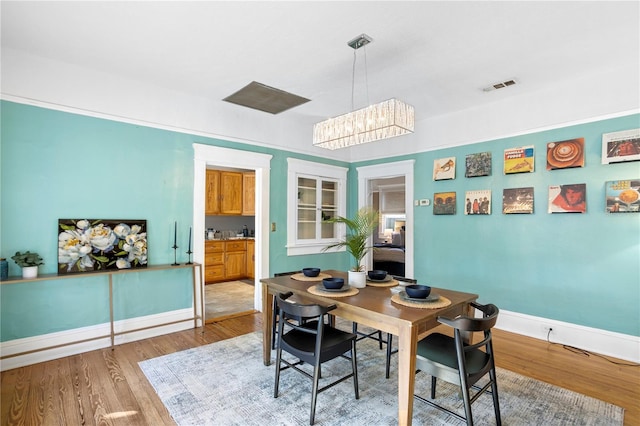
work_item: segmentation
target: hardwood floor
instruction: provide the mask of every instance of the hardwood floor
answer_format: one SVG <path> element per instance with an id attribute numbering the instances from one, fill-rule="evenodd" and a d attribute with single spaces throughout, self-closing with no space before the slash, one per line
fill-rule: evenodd
<path id="1" fill-rule="evenodd" d="M 103 349 L 7 371 L 1 374 L 0 425 L 173 425 L 172 419 L 137 365 L 140 361 L 233 337 L 260 329 L 262 316 L 258 313 L 223 320 L 206 325 L 203 329 L 193 329 L 117 346 L 115 350 Z M 496 357 L 498 366 L 624 407 L 626 411 L 624 425 L 640 425 L 640 368 L 615 365 L 597 356 L 587 356 L 568 351 L 560 346 L 510 333 L 496 330 L 494 334 Z M 381 350 L 381 362 L 385 356 Z"/>

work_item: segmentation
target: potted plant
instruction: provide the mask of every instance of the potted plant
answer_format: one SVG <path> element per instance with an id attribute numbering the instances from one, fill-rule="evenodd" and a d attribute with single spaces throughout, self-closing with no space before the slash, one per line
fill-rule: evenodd
<path id="1" fill-rule="evenodd" d="M 22 268 L 22 274 L 23 278 L 33 278 L 37 277 L 38 273 L 38 266 L 44 264 L 43 260 L 38 253 L 34 253 L 27 251 L 23 253 L 17 251 L 14 256 L 10 257 L 15 261 L 15 263 Z"/>
<path id="2" fill-rule="evenodd" d="M 349 284 L 361 288 L 366 286 L 366 271 L 362 261 L 372 247 L 368 243 L 369 239 L 378 225 L 379 216 L 378 212 L 369 207 L 362 207 L 356 214 L 356 216 L 351 219 L 339 216 L 328 219 L 324 222 L 331 223 L 341 223 L 346 225 L 347 232 L 343 239 L 338 242 L 325 247 L 325 251 L 331 249 L 344 247 L 351 255 L 355 262 L 354 266 L 349 270 Z"/>

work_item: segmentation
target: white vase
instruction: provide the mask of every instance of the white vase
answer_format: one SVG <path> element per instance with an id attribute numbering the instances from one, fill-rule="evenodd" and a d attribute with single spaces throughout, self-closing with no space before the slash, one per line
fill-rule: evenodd
<path id="1" fill-rule="evenodd" d="M 32 278 L 36 278 L 38 275 L 38 266 L 29 266 L 27 267 L 23 267 L 22 270 L 22 277 L 25 279 Z"/>
<path id="2" fill-rule="evenodd" d="M 354 271 L 348 270 L 348 284 L 353 287 L 360 288 L 366 288 L 366 272 L 362 271 Z"/>

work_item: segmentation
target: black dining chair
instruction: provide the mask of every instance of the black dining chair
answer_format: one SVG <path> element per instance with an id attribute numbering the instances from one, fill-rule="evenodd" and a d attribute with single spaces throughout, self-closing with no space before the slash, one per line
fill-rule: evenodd
<path id="1" fill-rule="evenodd" d="M 438 322 L 454 328 L 454 337 L 447 336 L 439 333 L 433 333 L 418 342 L 416 361 L 417 374 L 421 371 L 431 375 L 431 400 L 435 399 L 437 378 L 460 386 L 465 412 L 465 417 L 418 395 L 414 395 L 415 398 L 434 407 L 447 412 L 466 422 L 469 426 L 473 425 L 473 419 L 471 405 L 481 395 L 485 392 L 492 394 L 496 423 L 500 426 L 501 422 L 491 329 L 495 325 L 500 310 L 493 304 L 482 305 L 473 302 L 472 306 L 482 312 L 482 318 L 460 316 L 453 319 L 438 317 Z M 465 343 L 465 338 L 475 332 L 483 332 L 483 339 L 476 343 Z M 481 388 L 475 385 L 479 380 L 488 374 L 490 380 Z M 476 392 L 472 397 L 470 392 L 472 387 Z"/>
<path id="2" fill-rule="evenodd" d="M 272 313 L 272 336 L 271 341 L 272 349 L 276 350 L 277 338 L 278 312 L 275 296 L 273 300 Z M 293 275 L 302 271 L 290 271 L 286 272 L 275 273 L 273 277 L 279 277 Z"/>
<path id="3" fill-rule="evenodd" d="M 317 395 L 343 381 L 353 378 L 355 399 L 359 399 L 356 353 L 356 335 L 337 329 L 325 323 L 325 317 L 337 305 L 323 306 L 316 304 L 306 305 L 285 300 L 293 294 L 291 292 L 284 294 L 277 294 L 276 301 L 279 310 L 278 329 L 278 336 L 274 393 L 274 398 L 278 397 L 280 372 L 290 368 L 313 380 L 312 386 L 310 424 L 314 424 Z M 319 388 L 319 382 L 321 370 L 321 364 L 338 357 L 343 357 L 351 361 L 351 373 L 333 379 Z M 313 375 L 297 366 L 303 363 L 313 366 Z M 298 361 L 288 361 L 281 356 L 283 351 L 293 355 Z M 301 318 L 304 322 L 298 322 L 292 318 Z M 350 353 L 350 357 L 345 354 Z"/>
<path id="4" fill-rule="evenodd" d="M 358 324 L 354 322 L 352 326 L 352 332 L 359 336 L 357 340 L 358 341 L 368 338 L 379 342 L 380 349 L 383 349 L 383 342 L 386 346 L 386 361 L 385 376 L 388 380 L 390 376 L 390 368 L 391 356 L 399 351 L 393 348 L 393 336 L 391 333 L 387 333 L 386 339 L 383 339 L 382 333 L 380 330 L 376 330 L 368 332 L 362 332 L 358 330 Z M 395 280 L 400 281 L 408 285 L 417 283 L 416 279 L 398 276 L 392 276 Z"/>

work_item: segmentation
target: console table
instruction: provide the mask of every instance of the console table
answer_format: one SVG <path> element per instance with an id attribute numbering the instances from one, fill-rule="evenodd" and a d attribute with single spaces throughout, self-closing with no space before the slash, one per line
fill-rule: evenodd
<path id="1" fill-rule="evenodd" d="M 66 343 L 8 355 L 0 357 L 1 359 L 24 355 L 35 352 L 43 351 L 105 338 L 110 337 L 112 351 L 115 345 L 114 341 L 115 336 L 178 323 L 194 320 L 194 328 L 197 328 L 197 321 L 199 318 L 204 325 L 204 319 L 203 314 L 197 315 L 197 284 L 202 283 L 203 275 L 202 265 L 198 263 L 191 264 L 171 265 L 156 265 L 133 269 L 111 270 L 70 274 L 41 274 L 34 278 L 24 278 L 17 276 L 9 277 L 8 279 L 0 281 L 0 285 L 11 284 L 16 284 L 39 281 L 70 279 L 74 279 L 91 276 L 104 275 L 108 276 L 109 296 L 110 334 Z M 136 273 L 174 269 L 183 269 L 188 268 L 192 269 L 193 297 L 193 317 L 182 320 L 168 322 L 116 333 L 114 329 L 113 300 L 113 276 L 121 274 Z"/>

